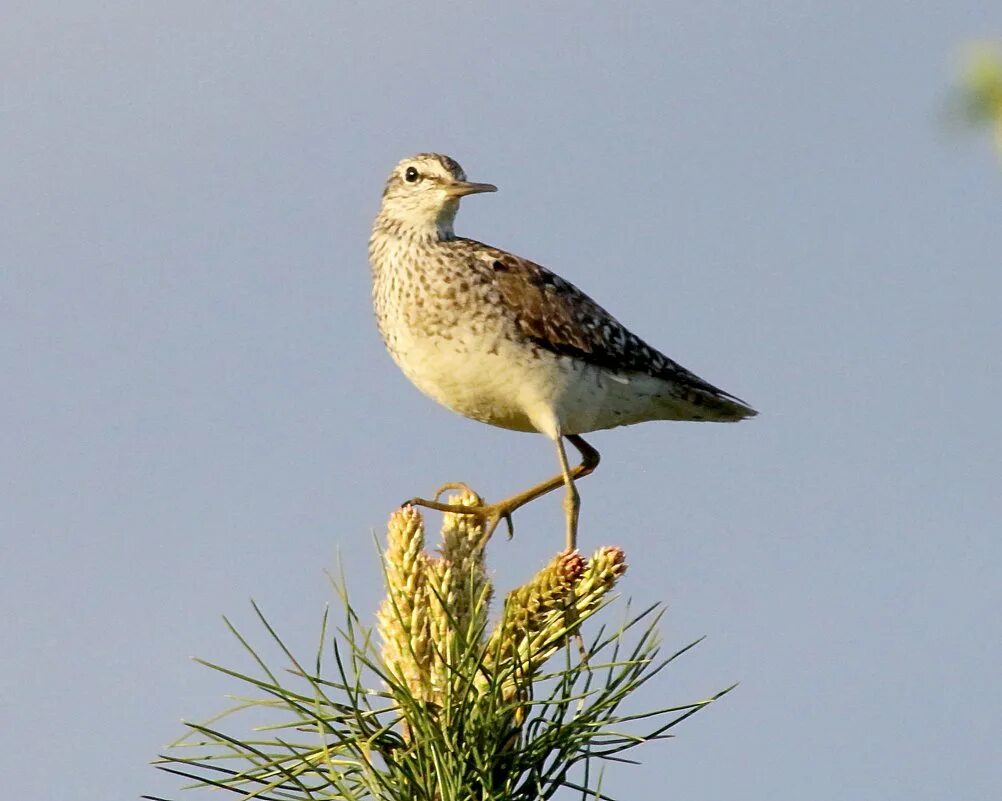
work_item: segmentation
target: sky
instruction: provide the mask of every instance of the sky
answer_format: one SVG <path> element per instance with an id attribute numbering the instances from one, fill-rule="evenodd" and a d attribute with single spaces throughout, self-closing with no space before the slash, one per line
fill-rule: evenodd
<path id="1" fill-rule="evenodd" d="M 382 588 L 372 537 L 401 500 L 460 478 L 495 500 L 555 472 L 553 447 L 542 437 L 490 428 L 451 414 L 414 390 L 385 353 L 373 323 L 366 244 L 384 180 L 399 158 L 419 151 L 444 151 L 500 192 L 464 200 L 456 230 L 538 261 L 576 283 L 639 334 L 693 371 L 754 404 L 761 416 L 735 426 L 657 422 L 593 435 L 603 463 L 582 485 L 581 545 L 619 544 L 632 564 L 619 589 L 636 604 L 666 603 L 665 647 L 708 638 L 643 690 L 640 706 L 694 701 L 739 680 L 738 689 L 638 754 L 644 765 L 610 770 L 603 788 L 620 799 L 860 801 L 986 801 L 1002 796 L 998 722 L 1002 717 L 1002 525 L 1002 367 L 1002 173 L 988 138 L 946 126 L 942 111 L 963 43 L 1002 35 L 998 2 L 512 3 L 8 2 L 0 32 L 0 232 L 0 437 L 0 763 L 7 796 L 20 799 L 176 797 L 180 782 L 147 765 L 187 720 L 205 720 L 240 686 L 189 661 L 192 654 L 240 669 L 249 661 L 220 620 L 223 613 L 260 643 L 248 599 L 255 598 L 290 643 L 310 655 L 330 592 L 324 572 L 343 560 L 356 608 L 375 611 Z M 492 542 L 489 561 L 501 591 L 522 582 L 562 546 L 561 500 L 555 494 L 516 514 L 516 539 Z"/>

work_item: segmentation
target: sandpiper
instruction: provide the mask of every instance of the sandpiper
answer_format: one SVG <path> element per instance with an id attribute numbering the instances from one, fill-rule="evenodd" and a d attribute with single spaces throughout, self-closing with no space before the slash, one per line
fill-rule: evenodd
<path id="1" fill-rule="evenodd" d="M 587 295 L 546 268 L 503 250 L 454 234 L 453 224 L 462 196 L 496 191 L 495 185 L 469 182 L 460 164 L 446 155 L 424 153 L 402 160 L 388 177 L 369 243 L 375 314 L 385 345 L 402 371 L 422 392 L 462 415 L 506 429 L 544 434 L 555 443 L 561 474 L 499 503 L 466 508 L 415 497 L 411 503 L 445 511 L 478 514 L 489 522 L 489 533 L 523 504 L 564 485 L 567 549 L 575 549 L 580 500 L 574 481 L 594 471 L 600 455 L 580 434 L 652 420 L 735 422 L 757 414 L 749 405 L 696 376 L 633 334 Z M 582 463 L 571 468 L 564 447 L 564 438 L 581 453 Z"/>

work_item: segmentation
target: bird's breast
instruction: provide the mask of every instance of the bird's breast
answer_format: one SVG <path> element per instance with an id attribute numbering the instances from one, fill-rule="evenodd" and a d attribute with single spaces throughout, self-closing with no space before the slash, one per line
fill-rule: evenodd
<path id="1" fill-rule="evenodd" d="M 558 354 L 525 338 L 488 275 L 477 271 L 475 259 L 465 259 L 444 249 L 431 251 L 417 258 L 398 248 L 386 248 L 373 259 L 374 273 L 373 299 L 379 328 L 390 354 L 407 377 L 421 391 L 448 408 L 467 417 L 504 428 L 525 431 L 580 433 L 650 418 L 650 399 L 636 395 L 637 388 L 579 359 Z"/>

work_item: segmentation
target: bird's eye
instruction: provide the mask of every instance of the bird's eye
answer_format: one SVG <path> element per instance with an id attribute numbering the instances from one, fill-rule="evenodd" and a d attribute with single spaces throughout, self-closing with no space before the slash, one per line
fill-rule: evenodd
<path id="1" fill-rule="evenodd" d="M 420 175 L 415 167 L 411 166 L 412 167 L 408 167 L 405 173 L 405 177 L 406 181 L 411 182 L 415 182 L 419 179 Z"/>

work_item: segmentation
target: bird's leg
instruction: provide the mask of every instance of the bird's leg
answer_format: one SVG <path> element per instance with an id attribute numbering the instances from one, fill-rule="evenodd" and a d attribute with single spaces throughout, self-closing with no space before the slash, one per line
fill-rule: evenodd
<path id="1" fill-rule="evenodd" d="M 577 533 L 580 505 L 580 496 L 575 483 L 575 479 L 569 467 L 562 437 L 558 436 L 556 441 L 558 457 L 561 467 L 563 480 L 566 487 L 566 492 L 563 505 L 566 517 L 566 552 L 574 552 L 577 548 Z M 582 664 L 587 665 L 588 660 L 586 648 L 580 631 L 575 631 L 573 636 L 578 648 Z M 581 451 L 584 462 L 588 458 L 587 453 L 582 447 L 591 448 L 578 437 L 574 444 Z M 598 454 L 594 451 L 594 460 L 597 465 Z"/>
<path id="2" fill-rule="evenodd" d="M 600 460 L 599 452 L 577 435 L 567 435 L 566 439 L 578 450 L 582 458 L 581 463 L 571 468 L 567 466 L 566 455 L 563 451 L 562 443 L 558 439 L 558 453 L 561 457 L 561 473 L 524 491 L 497 503 L 468 506 L 444 503 L 434 500 L 419 498 L 411 499 L 405 503 L 447 513 L 475 515 L 485 522 L 485 540 L 491 536 L 501 520 L 505 520 L 511 533 L 512 529 L 511 516 L 516 510 L 536 499 L 560 487 L 567 487 L 576 494 L 575 481 L 588 475 L 594 471 Z M 568 518 L 567 538 L 569 547 L 573 547 L 575 543 L 572 531 L 576 532 L 576 512 L 572 530 L 570 514 Z M 460 488 L 447 485 L 441 489 Z"/>
<path id="3" fill-rule="evenodd" d="M 576 550 L 577 533 L 580 505 L 580 497 L 568 463 L 562 437 L 558 436 L 556 440 L 557 451 L 562 473 L 562 479 L 566 489 L 563 505 L 565 513 L 566 549 L 569 553 Z"/>
<path id="4" fill-rule="evenodd" d="M 511 514 L 519 508 L 540 497 L 562 486 L 574 487 L 574 480 L 591 474 L 600 462 L 599 452 L 577 435 L 568 435 L 567 438 L 581 454 L 582 462 L 571 469 L 567 464 L 566 455 L 563 450 L 562 441 L 558 438 L 558 455 L 562 454 L 561 463 L 562 470 L 560 474 L 507 499 L 487 507 L 489 524 L 485 536 L 489 538 L 502 518 L 506 520 L 511 532 Z M 573 548 L 572 538 L 568 533 L 568 544 Z"/>

